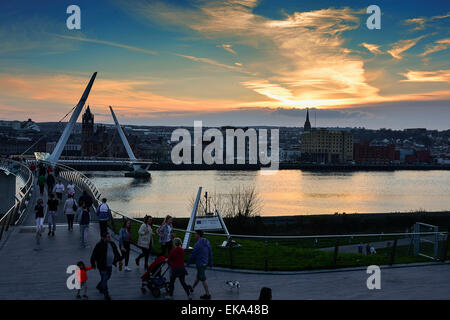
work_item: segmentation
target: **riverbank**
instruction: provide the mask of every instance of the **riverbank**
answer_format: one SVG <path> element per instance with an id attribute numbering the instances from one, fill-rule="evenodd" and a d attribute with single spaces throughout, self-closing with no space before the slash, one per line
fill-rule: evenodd
<path id="1" fill-rule="evenodd" d="M 377 213 L 334 214 L 312 215 L 284 216 L 275 216 L 255 217 L 241 220 L 237 219 L 223 218 L 228 229 L 231 234 L 282 236 L 334 235 L 341 234 L 372 233 L 402 233 L 409 229 L 417 222 L 439 226 L 439 231 L 447 231 L 450 225 L 450 211 L 431 212 L 421 211 L 415 212 Z M 186 229 L 190 218 L 175 218 L 174 223 L 175 228 Z M 161 218 L 154 218 L 154 223 L 159 225 L 163 219 Z"/>
<path id="2" fill-rule="evenodd" d="M 277 169 L 284 170 L 322 171 L 340 172 L 345 171 L 387 171 L 410 170 L 418 170 L 422 171 L 433 170 L 450 170 L 450 165 L 440 164 L 442 165 L 434 164 L 316 164 L 294 163 L 280 163 Z M 230 165 L 226 164 L 220 165 L 215 164 L 211 165 L 201 164 L 183 164 L 177 165 L 169 163 L 166 164 L 154 163 L 149 166 L 149 171 L 158 171 L 197 170 L 202 171 L 206 170 L 233 171 L 253 171 L 262 169 L 262 165 L 240 164 L 234 164 Z M 101 163 L 95 163 L 63 162 L 67 165 L 81 171 L 124 171 L 131 170 L 130 166 L 126 164 L 121 164 L 113 163 L 109 164 Z"/>

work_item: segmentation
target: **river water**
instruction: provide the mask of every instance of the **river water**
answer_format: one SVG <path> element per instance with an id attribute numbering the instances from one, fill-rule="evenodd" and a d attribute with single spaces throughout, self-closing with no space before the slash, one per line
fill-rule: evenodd
<path id="1" fill-rule="evenodd" d="M 136 217 L 141 217 L 148 213 L 157 218 L 169 214 L 178 217 L 188 217 L 190 213 L 190 204 L 199 186 L 211 193 L 229 193 L 233 188 L 251 186 L 256 188 L 262 203 L 261 216 L 272 216 L 305 215 L 311 214 L 358 213 L 402 212 L 421 210 L 432 211 L 450 210 L 450 171 L 404 171 L 382 172 L 344 172 L 340 173 L 320 172 L 311 172 L 296 170 L 281 170 L 271 175 L 265 175 L 258 171 L 153 171 L 151 182 L 138 182 L 133 179 L 124 177 L 122 172 L 90 172 L 89 176 L 114 210 Z"/>

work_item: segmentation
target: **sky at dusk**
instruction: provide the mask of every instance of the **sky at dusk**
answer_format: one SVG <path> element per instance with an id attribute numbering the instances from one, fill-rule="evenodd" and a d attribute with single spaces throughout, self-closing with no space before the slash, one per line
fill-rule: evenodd
<path id="1" fill-rule="evenodd" d="M 58 121 L 77 103 L 92 73 L 97 71 L 98 75 L 88 100 L 97 122 L 113 123 L 107 107 L 112 104 L 121 124 L 192 126 L 194 120 L 202 120 L 206 126 L 233 125 L 239 126 L 255 125 L 302 126 L 305 118 L 305 108 L 311 108 L 311 125 L 326 126 L 381 128 L 398 128 L 424 127 L 431 129 L 450 129 L 450 1 L 366 1 L 234 0 L 214 1 L 154 0 L 44 1 L 18 1 L 0 2 L 0 119 L 13 120 Z M 73 3 L 81 8 L 81 30 L 68 30 L 66 8 Z M 368 5 L 377 4 L 381 10 L 381 30 L 369 30 L 366 25 Z"/>

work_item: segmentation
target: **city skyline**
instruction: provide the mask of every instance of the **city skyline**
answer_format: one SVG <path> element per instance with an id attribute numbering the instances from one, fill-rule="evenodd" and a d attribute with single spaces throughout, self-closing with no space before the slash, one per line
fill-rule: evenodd
<path id="1" fill-rule="evenodd" d="M 192 126 L 194 120 L 202 120 L 206 126 L 232 125 L 237 126 L 302 126 L 307 108 L 311 108 L 311 125 L 321 127 L 355 127 L 400 129 L 418 127 L 443 130 L 449 129 L 450 108 L 449 31 L 450 5 L 444 1 L 435 1 L 432 6 L 422 1 L 388 3 L 384 0 L 376 3 L 381 9 L 381 30 L 370 30 L 366 27 L 367 3 L 360 1 L 341 1 L 337 7 L 331 0 L 306 3 L 242 0 L 222 1 L 122 1 L 76 2 L 81 9 L 81 30 L 67 30 L 67 4 L 22 2 L 20 11 L 17 4 L 2 3 L 0 43 L 0 118 L 7 120 L 24 120 L 31 118 L 37 122 L 58 121 L 76 104 L 91 73 L 98 70 L 99 75 L 88 101 L 99 122 L 112 123 L 107 107 L 113 105 L 122 124 L 143 125 Z"/>

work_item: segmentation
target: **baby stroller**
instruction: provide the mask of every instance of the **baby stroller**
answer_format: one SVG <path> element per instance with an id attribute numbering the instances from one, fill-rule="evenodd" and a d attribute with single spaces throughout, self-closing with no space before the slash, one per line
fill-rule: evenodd
<path id="1" fill-rule="evenodd" d="M 154 262 L 150 265 L 145 273 L 141 276 L 142 282 L 141 291 L 146 294 L 146 286 L 150 290 L 152 294 L 155 298 L 159 297 L 161 293 L 161 289 L 165 288 L 167 294 L 168 291 L 169 283 L 164 275 L 170 268 L 167 262 L 167 258 L 165 256 L 161 256 L 156 258 Z"/>

